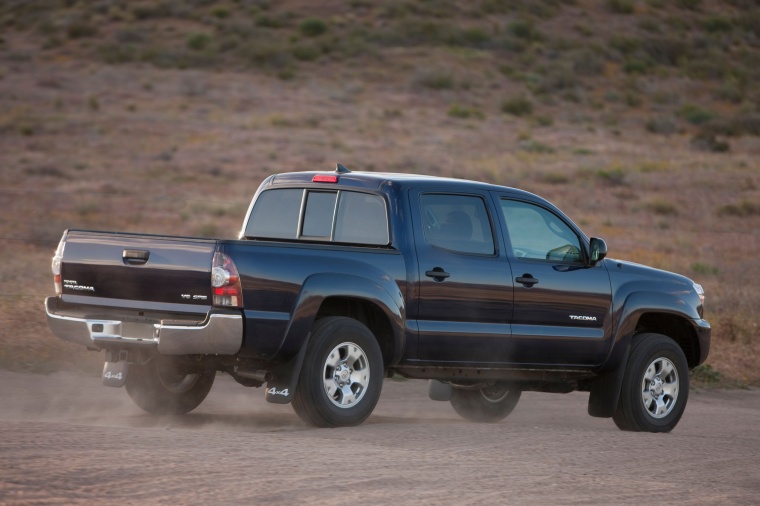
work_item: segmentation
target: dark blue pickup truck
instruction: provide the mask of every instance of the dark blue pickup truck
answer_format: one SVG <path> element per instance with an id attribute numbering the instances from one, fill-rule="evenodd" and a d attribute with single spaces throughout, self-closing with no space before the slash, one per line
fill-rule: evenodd
<path id="1" fill-rule="evenodd" d="M 513 410 L 523 391 L 558 392 L 589 391 L 589 415 L 610 418 L 623 430 L 660 432 L 673 430 L 683 414 L 689 391 L 689 370 L 704 362 L 709 352 L 710 326 L 703 318 L 704 293 L 700 285 L 680 275 L 608 258 L 605 241 L 588 237 L 556 207 L 540 197 L 521 190 L 469 181 L 414 175 L 352 172 L 339 165 L 336 171 L 277 174 L 264 180 L 253 199 L 238 241 L 66 230 L 52 262 L 57 295 L 45 301 L 50 330 L 62 339 L 105 352 L 104 384 L 125 387 L 137 406 L 151 413 L 185 413 L 200 405 L 220 370 L 244 386 L 265 387 L 267 401 L 292 404 L 301 419 L 318 426 L 359 425 L 373 412 L 385 378 L 391 375 L 430 380 L 430 398 L 448 401 L 463 418 L 486 422 L 500 421 Z"/>

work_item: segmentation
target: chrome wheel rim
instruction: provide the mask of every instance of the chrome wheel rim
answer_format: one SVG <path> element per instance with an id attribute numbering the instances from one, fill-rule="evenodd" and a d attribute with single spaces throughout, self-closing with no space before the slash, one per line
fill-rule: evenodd
<path id="1" fill-rule="evenodd" d="M 487 402 L 491 403 L 496 404 L 502 401 L 509 395 L 510 391 L 509 389 L 502 385 L 491 385 L 493 386 L 486 387 L 480 390 L 481 395 Z"/>
<path id="2" fill-rule="evenodd" d="M 344 342 L 334 347 L 332 351 L 328 354 L 323 369 L 323 382 L 325 393 L 334 406 L 344 409 L 349 408 L 359 403 L 364 396 L 369 385 L 370 377 L 369 361 L 366 354 L 361 347 L 354 343 Z"/>
<path id="3" fill-rule="evenodd" d="M 672 361 L 663 357 L 659 357 L 652 361 L 647 368 L 644 374 L 641 387 L 642 399 L 643 405 L 648 414 L 655 419 L 660 419 L 669 415 L 673 410 L 677 402 L 679 391 L 679 380 L 678 373 L 675 366 Z"/>
<path id="4" fill-rule="evenodd" d="M 159 380 L 167 391 L 175 393 L 182 393 L 189 390 L 196 384 L 200 377 L 198 373 L 192 373 L 188 374 L 183 372 L 174 364 L 168 361 L 160 361 L 157 365 L 157 375 Z"/>

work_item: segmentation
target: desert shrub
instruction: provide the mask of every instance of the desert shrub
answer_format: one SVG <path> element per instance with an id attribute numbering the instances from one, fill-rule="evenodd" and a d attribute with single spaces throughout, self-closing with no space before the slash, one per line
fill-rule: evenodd
<path id="1" fill-rule="evenodd" d="M 706 264 L 700 262 L 696 262 L 691 265 L 691 269 L 694 273 L 704 275 L 715 275 L 719 274 L 719 270 L 717 267 Z"/>
<path id="2" fill-rule="evenodd" d="M 209 46 L 211 42 L 211 37 L 207 33 L 194 33 L 189 35 L 186 42 L 187 47 L 192 50 L 197 51 L 201 51 L 206 50 Z"/>
<path id="3" fill-rule="evenodd" d="M 649 63 L 643 60 L 637 59 L 627 59 L 623 65 L 623 69 L 626 74 L 646 74 L 650 67 Z"/>
<path id="4" fill-rule="evenodd" d="M 573 61 L 573 70 L 576 74 L 584 76 L 597 76 L 603 74 L 605 67 L 605 59 L 595 51 L 588 49 L 577 52 L 574 56 Z"/>
<path id="5" fill-rule="evenodd" d="M 544 183 L 559 185 L 568 183 L 570 181 L 569 177 L 565 174 L 557 172 L 551 172 L 542 176 L 541 179 Z"/>
<path id="6" fill-rule="evenodd" d="M 616 14 L 632 14 L 634 11 L 635 2 L 632 0 L 607 0 L 607 5 L 610 11 Z"/>
<path id="7" fill-rule="evenodd" d="M 718 210 L 718 214 L 721 216 L 730 216 L 743 217 L 760 216 L 760 204 L 752 201 L 744 200 L 739 202 L 722 206 Z"/>
<path id="8" fill-rule="evenodd" d="M 608 44 L 622 55 L 627 56 L 632 54 L 638 50 L 641 46 L 641 42 L 639 39 L 620 35 L 614 35 L 609 39 Z"/>
<path id="9" fill-rule="evenodd" d="M 211 14 L 215 17 L 219 19 L 225 19 L 230 17 L 230 13 L 229 9 L 219 6 L 221 7 L 216 7 L 212 9 Z"/>
<path id="10" fill-rule="evenodd" d="M 548 69 L 545 75 L 539 76 L 536 83 L 531 86 L 531 90 L 537 94 L 550 94 L 560 92 L 574 91 L 581 81 L 573 70 L 562 65 L 557 65 Z"/>
<path id="11" fill-rule="evenodd" d="M 291 65 L 292 61 L 289 49 L 282 43 L 272 39 L 256 39 L 250 41 L 241 47 L 239 51 L 243 58 L 256 66 L 265 67 L 270 67 L 276 69 L 282 69 Z"/>
<path id="12" fill-rule="evenodd" d="M 641 47 L 652 60 L 659 64 L 665 65 L 676 66 L 682 61 L 689 57 L 691 52 L 691 46 L 688 40 L 684 40 L 684 38 L 675 36 L 669 36 L 665 37 L 658 37 L 642 40 Z"/>
<path id="13" fill-rule="evenodd" d="M 596 177 L 606 184 L 614 186 L 617 186 L 625 184 L 625 172 L 622 168 L 618 167 L 612 167 L 612 168 L 600 170 L 596 172 Z"/>
<path id="14" fill-rule="evenodd" d="M 678 215 L 678 210 L 675 204 L 669 200 L 661 199 L 654 199 L 647 204 L 647 208 L 654 213 L 658 215 L 671 216 Z"/>
<path id="15" fill-rule="evenodd" d="M 685 104 L 678 111 L 678 115 L 690 123 L 695 125 L 699 125 L 707 123 L 715 118 L 715 114 L 711 111 L 694 104 Z"/>
<path id="16" fill-rule="evenodd" d="M 515 37 L 529 41 L 539 40 L 541 37 L 540 33 L 533 22 L 527 19 L 517 19 L 509 23 L 507 27 L 509 33 Z"/>
<path id="17" fill-rule="evenodd" d="M 690 377 L 698 384 L 709 385 L 715 385 L 720 383 L 724 380 L 721 372 L 715 369 L 709 364 L 701 364 L 693 369 L 690 373 Z"/>
<path id="18" fill-rule="evenodd" d="M 555 152 L 554 148 L 553 148 L 547 144 L 537 140 L 532 139 L 528 139 L 519 142 L 518 145 L 521 150 L 531 153 L 542 154 L 549 154 Z"/>
<path id="19" fill-rule="evenodd" d="M 77 39 L 94 36 L 98 31 L 96 26 L 89 21 L 80 19 L 74 21 L 68 25 L 66 31 L 68 38 L 73 39 Z"/>
<path id="20" fill-rule="evenodd" d="M 322 52 L 319 48 L 313 45 L 299 44 L 293 48 L 292 52 L 294 57 L 299 60 L 304 61 L 312 61 L 318 59 Z"/>
<path id="21" fill-rule="evenodd" d="M 700 6 L 703 0 L 677 0 L 677 5 L 683 9 L 692 10 L 697 10 Z"/>
<path id="22" fill-rule="evenodd" d="M 739 84 L 734 80 L 728 80 L 720 83 L 718 87 L 712 91 L 713 97 L 719 100 L 732 103 L 738 104 L 742 102 L 744 98 L 744 92 Z"/>
<path id="23" fill-rule="evenodd" d="M 255 25 L 259 27 L 277 29 L 285 27 L 287 23 L 286 19 L 282 16 L 274 17 L 266 15 L 259 15 L 255 21 Z"/>
<path id="24" fill-rule="evenodd" d="M 322 20 L 318 18 L 310 18 L 303 20 L 299 26 L 299 30 L 304 36 L 311 37 L 316 37 L 321 35 L 327 32 L 327 24 Z"/>
<path id="25" fill-rule="evenodd" d="M 718 139 L 715 134 L 711 133 L 701 132 L 693 137 L 691 140 L 691 146 L 695 149 L 702 151 L 706 151 L 718 153 L 723 153 L 730 150 L 730 144 L 726 141 Z"/>
<path id="26" fill-rule="evenodd" d="M 734 27 L 733 20 L 720 16 L 711 16 L 702 21 L 701 25 L 704 30 L 711 33 L 723 33 L 732 31 Z"/>
<path id="27" fill-rule="evenodd" d="M 436 90 L 444 90 L 453 89 L 455 86 L 454 79 L 449 71 L 438 69 L 422 69 L 412 79 L 414 85 L 425 88 Z"/>
<path id="28" fill-rule="evenodd" d="M 524 97 L 514 97 L 504 101 L 501 106 L 502 112 L 520 117 L 532 114 L 533 110 L 533 105 L 531 101 Z"/>
<path id="29" fill-rule="evenodd" d="M 475 107 L 461 106 L 457 104 L 453 104 L 449 109 L 447 114 L 451 117 L 463 119 L 468 119 L 472 118 L 477 119 L 484 119 L 485 117 L 484 113 L 479 109 Z"/>
<path id="30" fill-rule="evenodd" d="M 757 136 L 760 136 L 760 112 L 747 112 L 741 113 L 731 119 L 730 123 L 738 133 Z"/>
<path id="31" fill-rule="evenodd" d="M 96 48 L 96 53 L 99 59 L 108 64 L 118 64 L 137 61 L 139 60 L 139 52 L 135 45 L 115 43 L 107 43 L 101 45 Z"/>

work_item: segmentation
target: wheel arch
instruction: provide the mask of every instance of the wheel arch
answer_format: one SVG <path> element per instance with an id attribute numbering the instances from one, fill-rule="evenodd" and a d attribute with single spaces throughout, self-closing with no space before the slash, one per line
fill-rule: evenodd
<path id="1" fill-rule="evenodd" d="M 636 335 L 647 333 L 658 333 L 666 336 L 672 339 L 677 343 L 684 353 L 690 370 L 695 367 L 700 363 L 701 352 L 699 339 L 696 331 L 686 318 L 670 313 L 666 313 L 653 311 L 642 314 L 637 321 L 635 331 L 632 339 L 635 340 Z"/>
<path id="2" fill-rule="evenodd" d="M 333 316 L 342 316 L 351 318 L 360 322 L 367 326 L 379 343 L 383 356 L 384 367 L 398 359 L 398 351 L 403 349 L 403 344 L 399 343 L 391 320 L 383 309 L 376 303 L 367 299 L 343 296 L 331 296 L 323 299 L 315 318 L 315 323 L 323 318 Z"/>

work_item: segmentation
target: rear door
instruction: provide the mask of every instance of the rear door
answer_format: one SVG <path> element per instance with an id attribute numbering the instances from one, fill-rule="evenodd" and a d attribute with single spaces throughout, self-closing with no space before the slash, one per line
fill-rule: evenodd
<path id="1" fill-rule="evenodd" d="M 568 222 L 551 208 L 538 201 L 522 200 L 506 194 L 495 193 L 504 235 L 506 254 L 512 267 L 514 286 L 514 305 L 512 319 L 511 361 L 521 364 L 552 365 L 593 365 L 601 363 L 610 344 L 604 336 L 610 336 L 612 325 L 611 302 L 611 289 L 608 272 L 601 262 L 593 267 L 587 265 L 583 236 Z"/>
<path id="2" fill-rule="evenodd" d="M 82 231 L 70 231 L 66 239 L 61 270 L 63 301 L 96 305 L 195 312 L 204 311 L 212 304 L 210 274 L 216 241 L 209 240 L 128 234 L 97 233 Z"/>
<path id="3" fill-rule="evenodd" d="M 419 331 L 418 356 L 419 360 L 455 363 L 498 363 L 507 361 L 510 331 L 509 320 L 512 313 L 512 287 L 510 266 L 496 240 L 496 221 L 490 210 L 489 197 L 486 192 L 456 193 L 417 190 L 410 191 L 416 251 L 418 260 L 418 310 L 416 322 Z"/>

